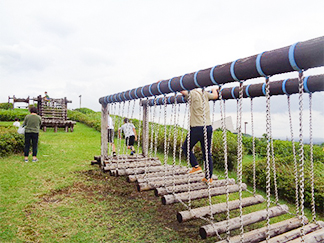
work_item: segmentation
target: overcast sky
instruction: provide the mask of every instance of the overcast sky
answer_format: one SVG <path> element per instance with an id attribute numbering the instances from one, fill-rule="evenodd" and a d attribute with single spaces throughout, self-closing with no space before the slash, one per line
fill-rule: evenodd
<path id="1" fill-rule="evenodd" d="M 35 1 L 0 0 L 0 102 L 6 102 L 9 96 L 22 97 L 43 95 L 46 90 L 52 98 L 66 97 L 72 101 L 68 108 L 79 108 L 79 95 L 82 95 L 82 107 L 87 107 L 99 112 L 100 108 L 98 101 L 100 97 L 145 85 L 162 79 L 166 79 L 229 62 L 241 58 L 290 45 L 299 41 L 304 41 L 324 35 L 324 0 L 292 1 L 273 0 L 269 1 L 253 0 L 248 1 L 186 0 L 159 1 L 139 0 L 106 0 L 78 1 L 63 0 L 47 1 L 43 0 Z M 314 127 L 318 129 L 317 136 L 324 138 L 322 123 L 324 118 L 323 105 L 323 94 L 314 94 Z M 281 107 L 282 99 L 273 100 L 274 125 L 288 110 Z M 261 99 L 256 105 L 257 112 L 264 110 L 264 103 Z M 324 73 L 323 68 L 309 70 L 306 74 Z M 226 108 L 235 115 L 235 104 Z M 287 77 L 297 77 L 297 73 L 291 73 Z M 271 80 L 279 80 L 280 76 L 273 76 Z M 295 101 L 293 112 L 297 112 L 297 105 Z M 245 110 L 250 110 L 246 105 Z"/>

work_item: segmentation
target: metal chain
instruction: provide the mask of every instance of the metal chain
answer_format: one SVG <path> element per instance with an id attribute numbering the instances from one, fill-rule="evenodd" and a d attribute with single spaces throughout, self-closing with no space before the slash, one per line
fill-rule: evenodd
<path id="1" fill-rule="evenodd" d="M 177 103 L 176 94 L 175 92 L 174 97 L 175 101 L 174 102 L 175 107 L 174 112 L 174 122 L 173 131 L 174 135 L 173 146 L 173 158 L 172 169 L 173 183 L 173 187 L 172 191 L 174 195 L 175 185 L 175 173 L 174 173 L 176 161 L 176 156 L 177 138 L 177 108 L 176 110 Z"/>
<path id="2" fill-rule="evenodd" d="M 270 151 L 270 141 L 271 137 L 270 130 L 270 94 L 269 81 L 269 77 L 266 77 L 266 84 L 265 88 L 266 92 L 266 122 L 267 142 L 267 159 L 266 178 L 266 184 L 267 204 L 267 222 L 266 241 L 268 242 L 270 238 L 270 216 L 269 218 L 270 212 L 269 210 L 271 201 L 270 203 L 271 197 L 270 199 L 271 193 L 270 195 L 271 189 L 271 174 L 270 176 L 271 172 Z"/>
<path id="3" fill-rule="evenodd" d="M 142 127 L 141 121 L 142 117 L 141 116 L 142 106 L 140 105 L 142 101 L 142 100 L 140 97 L 139 104 L 139 121 L 138 119 L 139 123 L 139 127 L 138 138 L 138 149 L 137 154 L 141 153 L 140 152 L 141 142 L 140 143 L 141 139 L 141 125 Z"/>
<path id="4" fill-rule="evenodd" d="M 253 163 L 253 195 L 256 196 L 256 157 L 255 144 L 254 127 L 253 109 L 253 98 L 250 99 L 251 105 L 250 104 L 251 112 L 251 121 L 252 139 L 252 145 Z"/>
<path id="5" fill-rule="evenodd" d="M 189 92 L 188 97 L 188 119 L 187 123 L 188 127 L 187 140 L 187 165 L 189 169 L 191 165 L 190 160 L 190 143 L 191 139 L 190 134 L 191 125 L 190 127 L 191 113 L 191 104 L 192 106 L 191 97 L 191 93 L 192 92 L 188 91 Z M 189 173 L 188 175 L 188 206 L 190 210 L 191 208 L 191 185 L 190 181 L 191 177 Z"/>
<path id="6" fill-rule="evenodd" d="M 214 99 L 213 103 L 212 114 L 212 122 L 211 120 L 212 127 L 214 130 L 213 126 L 215 114 L 216 101 Z M 213 136 L 211 140 L 211 145 L 210 152 L 212 155 L 213 149 Z"/>
<path id="7" fill-rule="evenodd" d="M 168 129 L 169 133 L 167 139 L 167 154 L 169 155 L 170 146 L 172 134 L 171 135 L 172 131 L 172 127 L 170 123 L 169 130 Z M 174 111 L 175 108 L 174 103 L 173 103 L 171 107 L 171 116 L 170 120 L 171 122 L 173 121 Z"/>
<path id="8" fill-rule="evenodd" d="M 243 242 L 244 232 L 243 220 L 242 215 L 243 217 L 242 197 L 243 186 L 242 183 L 242 175 L 243 167 L 242 163 L 243 159 L 243 155 L 242 136 L 242 113 L 243 93 L 243 81 L 240 81 L 239 88 L 238 112 L 238 118 L 239 116 L 238 123 L 238 172 L 239 192 L 239 197 L 240 203 L 239 207 L 240 211 L 240 236 L 241 242 Z"/>
<path id="9" fill-rule="evenodd" d="M 301 233 L 301 241 L 304 242 L 304 238 L 305 234 L 304 229 L 305 224 L 304 215 L 304 157 L 303 136 L 303 87 L 303 72 L 299 72 L 299 159 L 300 165 L 299 163 L 300 183 L 300 208 L 302 220 L 302 226 L 300 231 Z"/>
<path id="10" fill-rule="evenodd" d="M 313 137 L 312 130 L 313 132 L 312 123 L 312 94 L 310 91 L 309 96 L 309 130 L 310 148 L 310 158 L 311 170 L 310 174 L 311 178 L 311 190 L 312 204 L 311 202 L 312 208 L 312 220 L 313 222 L 317 222 L 316 219 L 315 200 L 314 187 L 314 170 L 313 151 Z"/>
<path id="11" fill-rule="evenodd" d="M 221 88 L 220 89 L 219 95 L 220 103 L 221 123 L 222 129 L 222 134 L 224 150 L 224 167 L 225 171 L 226 189 L 226 239 L 229 243 L 230 234 L 229 225 L 230 214 L 229 205 L 229 175 L 228 168 L 227 149 L 227 134 L 225 122 L 225 100 L 223 100 L 223 98 Z"/>
<path id="12" fill-rule="evenodd" d="M 208 147 L 207 128 L 207 122 L 206 111 L 208 103 L 206 105 L 206 102 L 208 102 L 208 97 L 206 93 L 205 92 L 205 88 L 202 89 L 203 117 L 203 125 L 204 123 L 203 129 L 204 137 L 205 155 L 205 166 L 206 176 L 208 188 L 209 210 L 210 208 L 210 218 L 213 219 L 211 193 L 211 189 L 209 181 L 212 179 L 210 176 L 209 157 L 207 156 L 209 155 L 208 151 Z"/>
<path id="13" fill-rule="evenodd" d="M 164 166 L 165 170 L 164 171 L 163 186 L 166 187 L 166 182 L 167 166 L 168 155 L 167 152 L 167 128 L 166 124 L 167 116 L 167 104 L 166 95 L 164 95 Z"/>
<path id="14" fill-rule="evenodd" d="M 297 162 L 295 145 L 294 138 L 292 123 L 291 110 L 290 95 L 287 95 L 288 110 L 289 120 L 290 130 L 291 136 L 291 140 L 293 153 L 294 165 L 295 183 L 295 196 L 296 202 L 295 200 L 296 210 L 296 217 L 299 213 L 299 191 L 298 172 L 298 166 Z"/>
<path id="15" fill-rule="evenodd" d="M 162 106 L 160 106 L 158 118 L 158 124 L 157 122 L 158 126 L 157 131 L 155 133 L 155 145 L 154 152 L 154 156 L 157 157 L 157 144 L 158 144 L 157 142 L 158 136 L 160 133 L 161 127 L 160 122 L 161 114 Z"/>
<path id="16" fill-rule="evenodd" d="M 183 122 L 183 127 L 181 128 L 180 139 L 180 145 L 184 144 L 183 143 L 183 134 L 185 126 L 186 119 L 184 119 Z M 179 153 L 179 165 L 181 165 L 181 161 L 182 157 L 181 158 L 182 152 L 182 146 L 180 146 Z M 184 116 L 185 118 L 187 117 L 187 113 L 188 103 L 186 103 L 185 108 Z M 179 107 L 180 109 L 180 105 L 179 103 Z M 179 113 L 180 115 L 180 111 L 179 109 Z"/>

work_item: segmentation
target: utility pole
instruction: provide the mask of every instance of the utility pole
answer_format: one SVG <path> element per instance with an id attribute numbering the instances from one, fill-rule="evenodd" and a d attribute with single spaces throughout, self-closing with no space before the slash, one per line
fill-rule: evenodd
<path id="1" fill-rule="evenodd" d="M 81 107 L 81 95 L 79 95 L 80 101 L 80 109 Z"/>
<path id="2" fill-rule="evenodd" d="M 246 135 L 246 126 L 248 123 L 249 122 L 244 122 L 245 128 L 244 132 Z"/>

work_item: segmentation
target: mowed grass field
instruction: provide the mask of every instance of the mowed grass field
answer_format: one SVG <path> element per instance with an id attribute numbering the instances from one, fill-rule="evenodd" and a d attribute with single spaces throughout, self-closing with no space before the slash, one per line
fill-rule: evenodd
<path id="1" fill-rule="evenodd" d="M 94 155 L 100 155 L 100 133 L 78 122 L 73 133 L 66 133 L 61 129 L 55 134 L 51 128 L 45 133 L 40 131 L 40 140 L 38 157 L 39 162 L 23 163 L 23 154 L 0 158 L 0 242 L 199 242 L 215 242 L 217 237 L 201 241 L 198 231 L 200 226 L 208 223 L 202 220 L 195 220 L 179 224 L 176 219 L 176 212 L 186 209 L 180 204 L 168 205 L 162 205 L 160 198 L 154 196 L 153 191 L 143 192 L 137 192 L 134 184 L 126 182 L 125 177 L 113 177 L 101 172 L 97 165 L 91 167 L 90 163 Z M 244 214 L 266 208 L 266 202 L 255 206 L 244 208 Z M 208 205 L 208 199 L 192 201 L 193 208 Z M 292 215 L 287 214 L 271 220 L 272 223 L 293 217 Z M 221 196 L 212 198 L 213 203 L 224 202 L 226 197 Z M 245 227 L 246 231 L 263 226 L 265 222 Z M 215 215 L 216 221 L 225 220 L 226 214 Z M 238 199 L 238 193 L 230 194 L 230 200 Z M 236 210 L 231 213 L 231 217 L 239 216 L 239 212 Z M 289 204 L 290 211 L 294 213 L 294 204 Z M 221 172 L 215 172 L 221 179 L 225 177 Z M 243 196 L 248 198 L 252 194 L 248 192 L 244 192 Z M 230 177 L 235 178 L 237 173 L 231 172 Z M 158 154 L 159 159 L 163 162 L 163 154 Z M 306 210 L 307 217 L 311 217 L 310 210 Z M 258 190 L 258 194 L 265 196 L 264 192 Z M 245 161 L 251 160 L 251 156 L 246 156 Z M 168 163 L 173 163 L 171 155 Z"/>
<path id="2" fill-rule="evenodd" d="M 0 159 L 0 242 L 196 242 L 201 239 L 198 233 L 199 227 L 203 222 L 191 222 L 181 226 L 176 220 L 176 211 L 180 209 L 180 205 L 163 206 L 158 198 L 154 196 L 152 191 L 139 193 L 135 190 L 135 185 L 126 182 L 125 177 L 112 177 L 102 173 L 98 166 L 91 166 L 90 162 L 94 155 L 100 155 L 100 133 L 78 122 L 73 133 L 66 133 L 61 129 L 55 134 L 51 128 L 45 133 L 40 131 L 40 140 L 38 158 L 40 162 L 23 163 L 23 154 L 14 155 Z M 212 239 L 204 242 L 213 242 L 216 240 Z"/>

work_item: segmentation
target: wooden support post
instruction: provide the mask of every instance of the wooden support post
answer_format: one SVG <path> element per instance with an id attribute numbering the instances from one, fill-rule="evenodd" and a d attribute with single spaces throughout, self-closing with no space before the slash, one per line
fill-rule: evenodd
<path id="1" fill-rule="evenodd" d="M 193 219 L 201 217 L 203 217 L 210 214 L 211 209 L 213 214 L 217 214 L 226 212 L 227 210 L 226 202 L 223 203 L 220 203 L 212 205 L 211 208 L 208 206 L 197 208 L 190 210 L 182 211 L 177 213 L 177 219 L 179 223 L 187 221 Z M 260 195 L 254 197 L 244 198 L 242 200 L 242 207 L 245 207 L 257 204 L 264 202 L 264 198 Z M 240 206 L 240 200 L 234 200 L 236 201 L 230 201 L 228 204 L 230 212 L 232 210 L 238 209 Z"/>
<path id="2" fill-rule="evenodd" d="M 107 104 L 102 104 L 101 113 L 101 159 L 103 161 L 108 158 L 108 128 L 107 130 L 108 124 L 108 109 Z"/>
<path id="3" fill-rule="evenodd" d="M 271 238 L 272 237 L 282 234 L 289 231 L 301 226 L 302 225 L 301 220 L 300 218 L 295 217 L 290 219 L 273 224 L 271 224 L 270 231 L 269 233 Z M 244 234 L 243 241 L 242 243 L 256 243 L 266 239 L 267 233 L 267 226 L 261 228 L 245 233 Z M 241 243 L 241 238 L 239 234 L 230 238 L 230 242 L 233 243 Z M 219 243 L 227 243 L 228 241 L 227 240 L 223 240 L 218 242 Z M 305 217 L 304 216 L 304 221 L 306 224 L 309 220 Z"/>
<path id="4" fill-rule="evenodd" d="M 283 234 L 279 235 L 268 240 L 268 243 L 282 243 L 290 241 L 295 239 L 301 236 L 300 232 L 301 234 L 300 228 L 297 229 L 293 230 Z M 320 229 L 320 228 L 324 228 L 324 223 L 323 221 L 319 221 L 318 224 L 314 224 L 316 223 L 306 225 L 303 230 L 305 234 L 310 234 L 308 233 L 314 232 Z M 267 241 L 263 241 L 260 243 L 264 243 Z"/>
<path id="5" fill-rule="evenodd" d="M 304 240 L 303 242 L 301 238 L 294 239 L 296 240 L 289 241 L 289 243 L 300 243 L 304 242 L 311 243 L 323 243 L 324 241 L 324 228 L 323 228 L 308 234 L 304 236 Z"/>
<path id="6" fill-rule="evenodd" d="M 178 193 L 174 195 L 172 194 L 164 195 L 161 200 L 163 205 L 166 205 L 179 202 L 180 200 L 183 201 L 188 201 L 189 199 L 189 195 L 188 191 L 183 193 Z M 204 198 L 208 197 L 209 193 L 208 194 L 208 189 L 205 189 L 201 190 L 190 192 L 190 197 L 192 200 Z M 216 196 L 226 194 L 226 185 L 225 187 L 221 187 L 211 188 L 210 191 L 211 196 Z M 235 192 L 239 191 L 239 185 L 232 185 L 228 186 L 229 193 Z M 242 185 L 242 190 L 246 190 L 247 186 L 244 182 Z"/>
<path id="7" fill-rule="evenodd" d="M 142 144 L 142 150 L 144 157 L 147 157 L 148 155 L 148 145 L 149 141 L 148 140 L 149 128 L 148 124 L 149 114 L 148 106 L 147 104 L 143 104 L 143 132 L 142 141 L 141 146 Z"/>
<path id="8" fill-rule="evenodd" d="M 209 224 L 201 227 L 199 231 L 200 236 L 204 239 L 208 237 L 217 235 L 217 233 L 220 234 L 226 232 L 227 220 L 226 220 L 212 224 Z M 243 226 L 245 226 L 262 221 L 266 220 L 267 218 L 267 210 L 265 209 L 266 210 L 262 210 L 248 214 L 242 216 Z M 281 206 L 277 206 L 270 208 L 269 209 L 269 217 L 272 218 L 287 213 L 289 209 L 287 205 L 279 205 Z M 229 224 L 229 230 L 239 229 L 241 225 L 240 221 L 240 217 L 236 217 L 236 218 L 229 219 L 228 226 Z"/>

